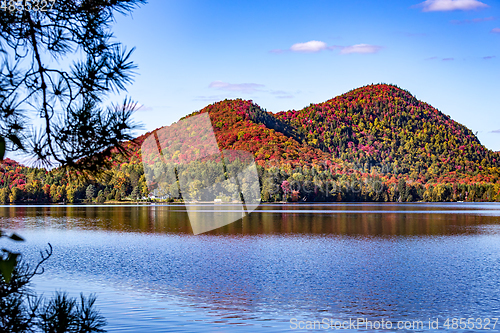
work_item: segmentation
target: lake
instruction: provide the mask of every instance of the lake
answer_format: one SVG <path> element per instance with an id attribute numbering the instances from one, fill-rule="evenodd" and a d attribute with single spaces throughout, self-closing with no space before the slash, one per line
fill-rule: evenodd
<path id="1" fill-rule="evenodd" d="M 311 331 L 316 320 L 316 330 L 373 331 L 384 321 L 384 331 L 397 331 L 399 327 L 406 331 L 484 331 L 487 322 L 489 330 L 500 330 L 500 323 L 492 325 L 500 316 L 500 203 L 416 203 L 409 204 L 340 203 L 336 204 L 264 204 L 242 220 L 201 235 L 192 234 L 184 205 L 94 205 L 0 206 L 0 227 L 23 236 L 27 241 L 19 245 L 2 238 L 2 247 L 22 250 L 26 260 L 34 263 L 50 241 L 54 249 L 53 256 L 45 263 L 45 273 L 34 278 L 34 290 L 49 296 L 56 290 L 68 291 L 72 295 L 97 293 L 97 307 L 108 321 L 107 330 L 113 332 L 270 332 Z M 231 207 L 199 204 L 195 210 L 224 214 Z M 365 323 L 354 328 L 348 321 L 363 319 Z M 464 318 L 465 327 L 458 321 Z"/>

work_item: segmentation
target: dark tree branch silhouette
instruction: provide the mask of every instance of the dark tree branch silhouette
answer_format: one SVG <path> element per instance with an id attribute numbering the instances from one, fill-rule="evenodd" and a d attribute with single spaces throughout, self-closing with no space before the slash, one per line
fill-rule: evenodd
<path id="1" fill-rule="evenodd" d="M 137 105 L 126 97 L 121 105 L 101 106 L 111 95 L 126 91 L 126 85 L 131 83 L 136 65 L 130 60 L 133 50 L 128 50 L 115 40 L 110 28 L 116 13 L 127 14 L 146 0 L 77 0 L 37 1 L 3 1 L 0 11 L 0 161 L 6 151 L 22 150 L 43 164 L 56 163 L 63 166 L 94 172 L 109 164 L 108 155 L 114 147 L 121 153 L 126 153 L 120 142 L 132 139 L 132 130 L 138 127 L 130 120 Z M 20 254 L 4 249 L 0 255 L 0 331 L 17 332 L 32 331 L 37 327 L 46 332 L 101 332 L 106 322 L 94 307 L 95 297 L 86 298 L 82 295 L 79 303 L 64 294 L 56 294 L 55 298 L 46 304 L 27 290 L 27 286 L 34 275 L 43 273 L 42 264 L 52 255 L 52 248 L 49 243 L 49 250 L 41 254 L 41 259 L 32 271 L 24 263 L 18 264 Z M 0 229 L 0 237 L 7 237 L 15 241 L 23 241 L 15 234 L 8 236 Z M 30 118 L 34 115 L 41 117 L 42 125 L 30 123 Z"/>
<path id="2" fill-rule="evenodd" d="M 137 105 L 126 97 L 122 104 L 105 107 L 101 106 L 111 95 L 126 91 L 126 86 L 132 82 L 136 66 L 130 59 L 134 49 L 128 50 L 114 39 L 111 27 L 117 13 L 128 14 L 145 0 L 56 0 L 51 9 L 43 10 L 23 1 L 13 10 L 6 8 L 0 11 L 0 151 L 4 143 L 7 150 L 22 150 L 43 163 L 54 163 L 86 170 L 98 170 L 108 162 L 104 153 L 95 156 L 99 152 L 108 152 L 114 147 L 121 153 L 126 153 L 119 143 L 132 139 L 132 130 L 138 127 L 132 122 L 131 117 Z M 34 113 L 42 119 L 42 125 L 35 126 L 28 121 Z"/>

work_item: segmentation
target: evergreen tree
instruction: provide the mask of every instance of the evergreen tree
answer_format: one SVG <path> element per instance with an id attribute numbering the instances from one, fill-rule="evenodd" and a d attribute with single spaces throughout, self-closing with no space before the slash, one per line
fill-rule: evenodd
<path id="1" fill-rule="evenodd" d="M 87 200 L 91 202 L 95 196 L 95 192 L 96 192 L 94 185 L 90 184 L 86 189 L 86 196 Z"/>
<path id="2" fill-rule="evenodd" d="M 24 10 L 25 1 L 16 1 L 13 11 L 10 6 L 0 11 L 0 44 L 3 48 L 0 57 L 0 161 L 5 150 L 23 150 L 43 162 L 53 161 L 86 170 L 98 170 L 108 162 L 104 155 L 88 159 L 98 152 L 114 147 L 123 152 L 119 142 L 133 138 L 130 131 L 136 127 L 130 120 L 136 105 L 127 98 L 123 104 L 103 108 L 100 103 L 112 93 L 124 91 L 127 84 L 131 82 L 135 65 L 130 61 L 131 52 L 114 40 L 110 25 L 114 21 L 115 13 L 128 13 L 145 0 L 81 0 L 58 0 L 51 3 L 49 11 Z M 35 135 L 30 135 L 29 117 L 33 115 L 41 116 L 45 120 Z M 60 66 L 62 59 L 73 60 L 69 70 Z M 81 54 L 81 58 L 74 55 Z"/>

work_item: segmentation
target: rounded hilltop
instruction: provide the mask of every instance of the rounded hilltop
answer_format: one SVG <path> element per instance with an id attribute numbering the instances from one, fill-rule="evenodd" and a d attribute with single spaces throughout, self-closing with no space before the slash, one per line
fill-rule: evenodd
<path id="1" fill-rule="evenodd" d="M 451 173 L 474 173 L 486 169 L 500 166 L 498 154 L 482 146 L 472 131 L 430 105 L 415 98 L 411 93 L 394 85 L 384 84 L 373 84 L 352 90 L 322 103 L 313 104 L 300 110 L 287 111 L 276 114 L 277 118 L 293 127 L 306 138 L 306 144 L 332 154 L 334 157 L 360 165 L 378 165 L 392 173 L 399 174 L 407 174 L 416 179 L 427 180 Z"/>
<path id="2" fill-rule="evenodd" d="M 278 164 L 309 165 L 322 161 L 342 165 L 348 169 L 362 169 L 370 173 L 371 169 L 422 183 L 433 181 L 472 179 L 479 181 L 492 181 L 500 167 L 500 153 L 489 150 L 481 144 L 472 131 L 425 102 L 419 100 L 408 91 L 391 84 L 380 83 L 367 85 L 350 91 L 321 103 L 312 104 L 300 110 L 293 110 L 274 113 L 268 112 L 250 100 L 228 99 L 214 103 L 181 119 L 208 112 L 220 149 L 246 150 L 254 155 L 258 163 L 273 161 Z"/>

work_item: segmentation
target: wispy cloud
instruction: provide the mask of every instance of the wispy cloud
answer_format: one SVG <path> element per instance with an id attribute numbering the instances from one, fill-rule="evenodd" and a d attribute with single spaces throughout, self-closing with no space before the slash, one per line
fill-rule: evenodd
<path id="1" fill-rule="evenodd" d="M 489 60 L 494 58 L 497 56 L 492 55 L 494 56 L 484 56 L 483 59 L 485 60 Z"/>
<path id="2" fill-rule="evenodd" d="M 500 35 L 500 28 L 494 28 L 489 32 L 494 33 L 499 33 Z"/>
<path id="3" fill-rule="evenodd" d="M 485 18 L 476 18 L 471 20 L 467 19 L 463 20 L 453 20 L 449 22 L 456 25 L 470 24 L 474 23 L 478 23 L 496 20 L 496 18 L 494 17 L 487 17 Z"/>
<path id="4" fill-rule="evenodd" d="M 313 53 L 321 51 L 327 49 L 328 47 L 326 43 L 321 41 L 319 41 L 314 40 L 307 42 L 303 43 L 299 43 L 293 44 L 289 49 L 293 52 L 300 52 Z"/>
<path id="5" fill-rule="evenodd" d="M 198 96 L 194 100 L 209 101 L 219 101 L 228 98 L 239 97 L 238 94 L 243 93 L 254 93 L 256 92 L 274 95 L 277 98 L 294 98 L 297 93 L 300 92 L 293 93 L 281 90 L 275 90 L 265 89 L 265 85 L 261 84 L 253 83 L 244 83 L 234 84 L 221 81 L 214 81 L 209 84 L 209 88 L 225 91 L 232 92 L 231 94 L 227 95 L 220 95 Z"/>
<path id="6" fill-rule="evenodd" d="M 259 91 L 264 87 L 264 85 L 255 83 L 247 83 L 233 84 L 225 82 L 219 81 L 214 81 L 209 84 L 209 88 L 212 88 L 220 90 L 231 91 L 245 93 L 251 93 Z"/>
<path id="7" fill-rule="evenodd" d="M 309 53 L 317 53 L 326 50 L 330 51 L 339 49 L 341 54 L 345 54 L 358 53 L 365 54 L 376 53 L 384 47 L 380 46 L 367 44 L 359 44 L 348 46 L 332 45 L 328 46 L 325 42 L 313 40 L 308 42 L 302 43 L 298 43 L 294 44 L 287 50 L 278 49 L 274 49 L 268 52 L 278 54 L 286 52 Z"/>
<path id="8" fill-rule="evenodd" d="M 488 5 L 480 1 L 476 0 L 427 0 L 423 2 L 412 7 L 422 7 L 422 12 L 445 11 L 450 11 L 461 10 L 465 11 L 482 9 L 490 7 Z"/>
<path id="9" fill-rule="evenodd" d="M 271 94 L 276 96 L 276 98 L 285 99 L 294 98 L 295 96 L 291 93 L 285 91 L 279 90 L 273 90 L 269 92 L 271 93 Z"/>
<path id="10" fill-rule="evenodd" d="M 212 102 L 217 102 L 225 99 L 229 96 L 223 95 L 212 95 L 208 96 L 197 96 L 193 99 L 197 101 Z"/>
<path id="11" fill-rule="evenodd" d="M 365 54 L 376 53 L 382 49 L 384 47 L 380 46 L 367 44 L 357 44 L 355 45 L 343 47 L 342 48 L 340 52 L 342 54 L 349 54 L 356 53 Z"/>
<path id="12" fill-rule="evenodd" d="M 449 61 L 453 61 L 456 59 L 452 57 L 442 58 L 435 56 L 432 57 L 427 58 L 424 60 L 434 60 Z"/>
<path id="13" fill-rule="evenodd" d="M 138 104 L 137 107 L 137 111 L 141 111 L 143 112 L 150 111 L 154 110 L 154 108 L 150 106 L 147 106 L 143 104 Z"/>

